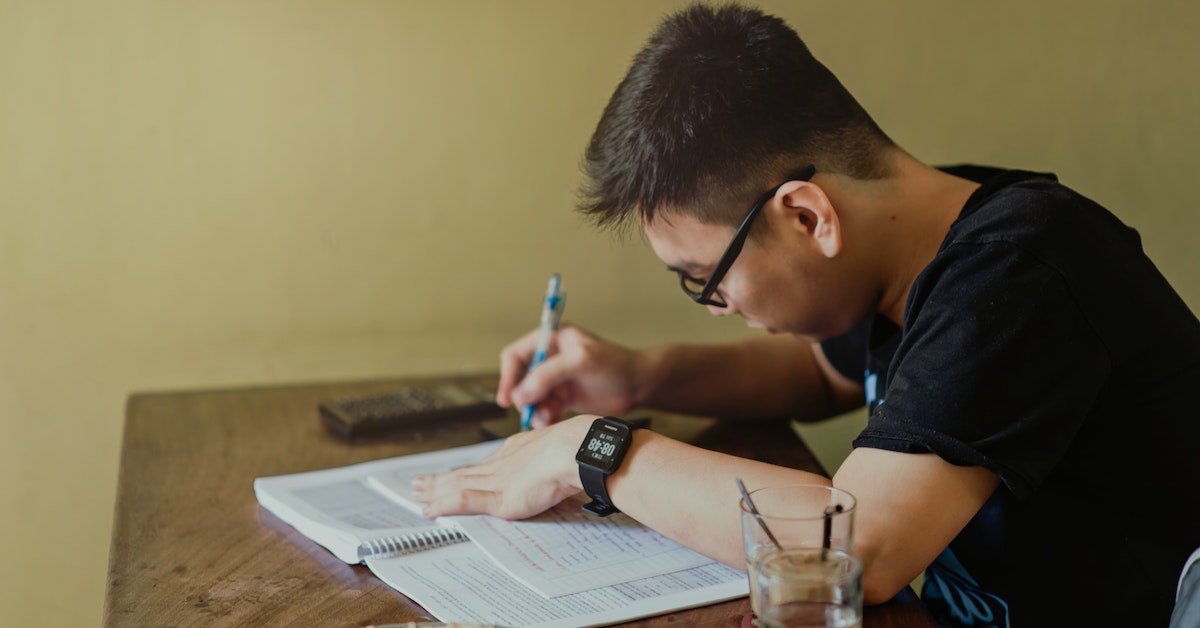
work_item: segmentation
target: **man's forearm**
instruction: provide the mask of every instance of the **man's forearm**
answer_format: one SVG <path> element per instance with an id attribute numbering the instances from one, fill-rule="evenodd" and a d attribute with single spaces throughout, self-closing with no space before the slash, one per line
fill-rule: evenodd
<path id="1" fill-rule="evenodd" d="M 830 480 L 817 474 L 777 466 L 698 448 L 646 430 L 634 432 L 633 444 L 621 468 L 607 480 L 608 491 L 617 505 L 630 516 L 686 546 L 731 566 L 745 569 L 739 503 L 741 497 L 734 481 L 740 477 L 751 490 L 761 487 L 804 483 L 830 485 Z"/>
<path id="2" fill-rule="evenodd" d="M 793 336 L 776 335 L 749 339 L 718 345 L 674 345 L 643 350 L 642 355 L 646 368 L 636 405 L 681 413 L 720 417 L 775 417 L 786 416 L 807 420 L 815 420 L 832 416 L 837 410 L 831 390 L 817 363 L 809 343 Z"/>

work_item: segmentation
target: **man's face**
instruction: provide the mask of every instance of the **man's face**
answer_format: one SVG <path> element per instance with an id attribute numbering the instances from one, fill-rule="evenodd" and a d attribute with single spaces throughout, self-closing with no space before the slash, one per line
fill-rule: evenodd
<path id="1" fill-rule="evenodd" d="M 798 234 L 790 233 L 768 209 L 758 220 L 766 222 L 747 243 L 716 289 L 728 307 L 706 306 L 715 315 L 738 314 L 746 320 L 748 326 L 774 333 L 786 332 L 819 339 L 831 336 L 830 317 L 839 318 L 825 306 L 829 301 L 821 298 L 821 291 L 831 297 L 829 279 L 818 273 L 824 257 L 816 253 L 810 243 Z M 642 227 L 655 253 L 673 270 L 701 280 L 708 280 L 735 231 L 730 226 L 705 224 L 688 215 L 671 212 Z"/>

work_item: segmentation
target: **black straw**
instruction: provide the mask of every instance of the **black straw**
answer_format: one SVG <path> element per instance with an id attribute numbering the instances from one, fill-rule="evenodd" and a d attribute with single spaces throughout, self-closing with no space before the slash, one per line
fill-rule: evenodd
<path id="1" fill-rule="evenodd" d="M 831 546 L 832 526 L 832 517 L 835 513 L 839 513 L 843 511 L 843 507 L 840 503 L 836 505 L 827 507 L 824 511 L 823 534 L 823 540 L 821 554 L 821 562 L 827 561 L 827 554 Z"/>

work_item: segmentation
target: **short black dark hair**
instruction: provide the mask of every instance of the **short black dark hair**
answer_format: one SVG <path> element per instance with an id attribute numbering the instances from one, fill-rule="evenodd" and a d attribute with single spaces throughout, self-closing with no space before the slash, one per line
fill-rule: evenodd
<path id="1" fill-rule="evenodd" d="M 782 19 L 734 4 L 714 8 L 699 3 L 666 17 L 637 56 L 608 103 L 586 151 L 579 209 L 603 226 L 619 226 L 635 215 L 648 222 L 662 209 L 686 212 L 707 223 L 735 223 L 748 202 L 791 170 L 813 163 L 819 172 L 834 172 L 862 179 L 877 178 L 887 173 L 881 150 L 894 145 L 836 77 L 812 56 L 804 42 Z"/>

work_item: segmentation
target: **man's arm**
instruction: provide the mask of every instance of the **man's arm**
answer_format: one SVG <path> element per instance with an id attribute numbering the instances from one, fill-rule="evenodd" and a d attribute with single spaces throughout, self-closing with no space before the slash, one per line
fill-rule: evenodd
<path id="1" fill-rule="evenodd" d="M 647 375 L 642 397 L 636 405 L 683 413 L 719 417 L 789 417 L 804 421 L 822 420 L 863 405 L 863 391 L 861 383 L 848 379 L 834 369 L 816 344 L 791 335 L 774 335 L 751 338 L 722 345 L 704 346 L 678 345 L 644 350 Z"/>
<path id="2" fill-rule="evenodd" d="M 525 375 L 534 347 L 535 334 L 529 334 L 506 347 L 501 354 L 501 378 L 497 398 L 500 405 L 539 403 L 538 427 L 554 422 L 566 409 L 599 414 L 620 414 L 635 406 L 704 416 L 769 417 L 787 416 L 809 421 L 824 419 L 862 404 L 862 385 L 846 378 L 830 366 L 817 345 L 789 335 L 763 336 L 717 345 L 675 345 L 633 351 L 605 341 L 575 327 L 566 326 L 555 335 L 553 354 L 537 368 Z"/>
<path id="3" fill-rule="evenodd" d="M 867 603 L 883 603 L 906 586 L 942 552 L 976 514 L 1000 484 L 999 476 L 983 467 L 956 466 L 933 454 L 909 454 L 870 448 L 857 448 L 845 460 L 833 479 L 834 486 L 845 489 L 858 499 L 855 552 L 864 561 L 864 598 Z"/>
<path id="4" fill-rule="evenodd" d="M 926 568 L 974 516 L 998 486 L 998 476 L 983 468 L 954 466 L 932 454 L 906 454 L 859 447 L 846 459 L 831 483 L 856 497 L 855 554 L 864 561 L 864 596 L 868 605 L 889 600 Z M 608 487 L 615 504 L 634 518 L 685 545 L 732 566 L 744 567 L 737 492 L 733 478 L 741 477 L 749 488 L 800 483 L 831 484 L 830 480 L 817 475 L 699 449 L 647 432 L 634 446 L 620 470 L 609 478 Z"/>
<path id="5" fill-rule="evenodd" d="M 975 514 L 999 484 L 996 476 L 982 467 L 956 467 L 931 454 L 903 454 L 860 447 L 843 464 L 831 484 L 849 492 L 857 498 L 855 553 L 863 559 L 865 601 L 870 604 L 886 601 L 903 588 L 941 552 Z M 732 566 L 744 568 L 736 478 L 742 478 L 749 488 L 796 483 L 830 484 L 830 480 L 814 474 L 701 449 L 646 430 L 637 430 L 622 467 L 607 479 L 607 488 L 616 506 L 639 521 L 689 547 Z M 414 498 L 428 504 L 427 516 L 474 513 L 486 513 L 508 518 L 524 518 L 538 513 L 581 489 L 574 454 L 594 417 L 582 415 L 546 429 L 522 433 L 509 439 L 497 454 L 480 465 L 438 476 L 421 476 L 414 485 Z"/>

